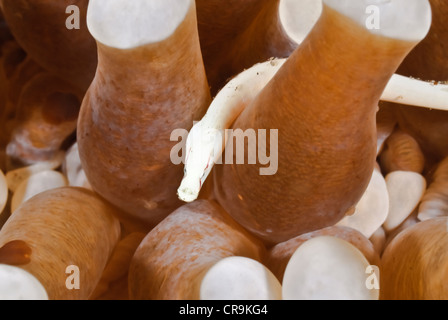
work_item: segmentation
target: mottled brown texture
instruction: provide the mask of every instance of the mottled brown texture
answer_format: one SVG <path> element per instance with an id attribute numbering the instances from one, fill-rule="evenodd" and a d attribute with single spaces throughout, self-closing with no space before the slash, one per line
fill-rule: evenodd
<path id="1" fill-rule="evenodd" d="M 172 163 L 170 157 L 171 150 L 179 141 L 169 141 L 174 129 L 191 129 L 194 121 L 202 118 L 211 100 L 201 55 L 197 31 L 195 10 L 193 1 L 192 6 L 185 19 L 171 36 L 161 42 L 126 50 L 115 49 L 98 43 L 99 51 L 99 61 L 97 74 L 83 102 L 78 123 L 78 140 L 80 156 L 86 175 L 94 190 L 133 217 L 142 220 L 148 227 L 152 227 L 182 204 L 177 197 L 177 190 L 182 178 L 183 167 Z"/>
<path id="2" fill-rule="evenodd" d="M 12 104 L 16 109 L 22 92 L 26 84 L 30 82 L 33 78 L 40 74 L 45 72 L 43 68 L 38 65 L 34 60 L 27 56 L 27 58 L 19 65 L 15 68 L 14 72 L 9 79 L 7 89 L 8 93 L 7 98 L 8 102 Z"/>
<path id="3" fill-rule="evenodd" d="M 427 220 L 419 223 L 401 232 L 387 247 L 382 257 L 381 278 L 381 299 L 386 300 L 448 300 L 448 229 L 448 217 Z"/>
<path id="4" fill-rule="evenodd" d="M 376 115 L 377 138 L 378 150 L 378 154 L 381 153 L 384 147 L 384 144 L 388 137 L 392 134 L 396 127 L 397 127 L 398 123 L 393 106 L 389 105 L 384 105 L 380 103 L 379 109 Z"/>
<path id="5" fill-rule="evenodd" d="M 83 92 L 87 89 L 94 76 L 97 60 L 95 42 L 88 30 L 86 23 L 86 17 L 88 0 L 60 0 L 56 1 L 40 0 L 2 0 L 5 19 L 18 42 L 32 58 L 47 70 L 79 87 Z M 70 30 L 66 28 L 66 20 L 69 16 L 66 12 L 66 8 L 70 5 L 75 5 L 79 7 L 81 24 L 79 30 L 75 29 Z"/>
<path id="6" fill-rule="evenodd" d="M 31 256 L 32 252 L 31 248 L 28 246 L 26 242 L 19 240 L 14 240 L 7 243 L 0 248 L 0 264 L 4 264 L 16 266 L 24 265 L 28 264 L 31 260 Z"/>
<path id="7" fill-rule="evenodd" d="M 3 15 L 0 9 L 0 47 L 4 45 L 3 44 L 9 41 L 13 40 L 14 37 L 13 37 L 7 24 L 5 20 L 4 19 Z M 2 55 L 1 51 L 0 53 L 0 57 Z"/>
<path id="8" fill-rule="evenodd" d="M 2 64 L 0 69 L 2 80 L 2 89 L 5 93 L 2 97 L 0 112 L 0 125 L 3 129 L 0 135 L 0 145 L 6 144 L 9 141 L 11 132 L 13 127 L 13 123 L 17 112 L 19 99 L 22 91 L 26 84 L 31 81 L 33 77 L 43 72 L 43 69 L 33 60 L 28 56 L 18 64 L 10 65 L 7 56 L 9 54 L 15 55 L 18 46 L 16 42 L 12 41 L 6 44 L 1 50 L 5 50 L 4 55 L 1 61 Z"/>
<path id="9" fill-rule="evenodd" d="M 68 92 L 61 92 L 55 91 L 47 96 L 45 101 L 46 107 L 43 111 L 43 116 L 46 121 L 51 124 L 59 124 L 63 122 L 73 121 L 77 120 L 80 107 L 81 103 L 79 99 L 75 94 Z"/>
<path id="10" fill-rule="evenodd" d="M 247 0 L 243 1 L 237 0 L 197 0 L 197 5 L 199 34 L 208 78 L 213 94 L 220 90 L 228 79 L 259 62 L 263 62 L 273 57 L 282 58 L 289 56 L 298 45 L 286 35 L 279 19 L 279 0 Z"/>
<path id="11" fill-rule="evenodd" d="M 427 179 L 428 183 L 428 187 L 422 199 L 418 209 L 418 218 L 421 220 L 425 220 L 438 217 L 448 216 L 448 157 L 436 165 L 434 172 Z"/>
<path id="12" fill-rule="evenodd" d="M 32 251 L 31 261 L 27 264 L 20 267 L 35 276 L 42 284 L 46 290 L 50 299 L 54 300 L 77 299 L 87 299 L 93 291 L 100 279 L 101 275 L 112 252 L 119 239 L 120 233 L 119 223 L 114 214 L 116 210 L 92 192 L 85 189 L 67 187 L 44 192 L 34 197 L 21 206 L 10 218 L 0 231 L 0 247 L 14 240 L 23 240 Z M 80 290 L 68 290 L 66 286 L 66 280 L 69 275 L 65 273 L 66 268 L 71 265 L 79 266 L 80 276 Z"/>
<path id="13" fill-rule="evenodd" d="M 239 225 L 215 203 L 207 200 L 199 200 L 180 208 L 171 214 L 147 235 L 137 250 L 132 260 L 129 275 L 130 299 L 179 300 L 194 300 L 199 299 L 200 284 L 205 273 L 216 263 L 225 257 L 238 256 L 247 257 L 260 261 L 265 252 L 261 244 Z"/>
<path id="14" fill-rule="evenodd" d="M 410 135 L 397 128 L 386 141 L 384 149 L 380 156 L 380 162 L 383 174 L 385 175 L 393 171 L 410 171 L 418 173 L 422 173 L 425 167 L 425 157 L 417 141 Z"/>
<path id="15" fill-rule="evenodd" d="M 83 95 L 81 91 L 68 82 L 64 81 L 57 77 L 48 73 L 41 73 L 28 82 L 24 87 L 19 99 L 14 122 L 14 127 L 8 147 L 8 155 L 15 160 L 28 164 L 52 159 L 60 149 L 65 139 L 75 131 L 77 124 L 77 119 L 79 110 Z"/>
<path id="16" fill-rule="evenodd" d="M 282 243 L 277 244 L 269 250 L 267 255 L 266 264 L 268 267 L 274 274 L 280 282 L 282 282 L 285 270 L 290 259 L 295 252 L 302 244 L 311 239 L 322 236 L 332 236 L 346 241 L 350 243 L 363 253 L 370 264 L 375 265 L 379 264 L 379 255 L 375 250 L 373 244 L 361 233 L 351 228 L 337 226 L 333 226 L 301 235 Z"/>
<path id="17" fill-rule="evenodd" d="M 1 49 L 2 55 L 2 66 L 4 70 L 6 77 L 10 78 L 16 69 L 27 57 L 26 53 L 15 40 L 11 40 L 3 44 Z"/>
<path id="18" fill-rule="evenodd" d="M 397 73 L 407 76 L 429 81 L 448 81 L 448 25 L 446 21 L 448 14 L 448 2 L 444 0 L 430 0 L 433 15 L 432 26 L 428 35 L 409 55 L 400 67 Z M 412 135 L 418 142 L 428 157 L 430 161 L 438 162 L 448 155 L 448 118 L 448 112 L 415 107 L 394 105 L 397 111 L 397 115 L 401 128 Z"/>
<path id="19" fill-rule="evenodd" d="M 405 230 L 421 222 L 418 218 L 417 215 L 417 210 L 414 210 L 401 224 L 394 229 L 389 231 L 386 231 L 386 241 L 384 247 L 385 248 L 392 242 L 395 237 Z"/>
<path id="20" fill-rule="evenodd" d="M 0 69 L 1 88 L 0 101 L 0 126 L 2 130 L 0 134 L 0 146 L 5 146 L 9 140 L 12 129 L 12 123 L 16 114 L 18 101 L 21 92 L 25 84 L 35 75 L 41 70 L 34 61 L 31 60 L 15 41 L 8 41 L 1 47 L 2 55 Z"/>
<path id="21" fill-rule="evenodd" d="M 448 136 L 448 112 L 444 111 L 427 109 L 408 106 L 396 106 L 398 120 L 401 129 L 410 134 L 415 138 L 423 150 L 428 161 L 433 164 L 441 160 L 448 155 L 448 145 L 446 137 Z M 448 79 L 448 75 L 447 73 L 446 79 Z"/>
<path id="22" fill-rule="evenodd" d="M 241 165 L 229 164 L 216 166 L 214 170 L 216 199 L 240 224 L 269 243 L 279 243 L 304 233 L 330 226 L 341 220 L 350 207 L 357 203 L 363 194 L 370 180 L 376 157 L 376 134 L 375 117 L 380 96 L 393 73 L 415 44 L 374 35 L 351 20 L 331 9 L 324 6 L 323 14 L 307 38 L 291 56 L 272 80 L 236 120 L 233 129 L 278 129 L 278 172 L 271 176 L 261 176 L 259 170 L 261 165 Z"/>
<path id="23" fill-rule="evenodd" d="M 129 267 L 133 256 L 137 248 L 145 237 L 146 234 L 135 232 L 122 238 L 115 248 L 102 274 L 101 280 L 90 299 L 97 300 L 121 300 L 128 299 L 128 289 L 127 280 Z"/>

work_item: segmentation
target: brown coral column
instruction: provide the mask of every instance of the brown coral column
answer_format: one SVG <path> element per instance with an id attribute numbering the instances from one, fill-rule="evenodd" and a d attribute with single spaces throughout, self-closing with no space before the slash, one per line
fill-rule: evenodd
<path id="1" fill-rule="evenodd" d="M 448 299 L 448 286 L 446 280 L 448 276 L 448 270 L 447 266 L 448 262 L 448 219 L 444 217 L 429 220 L 419 223 L 401 232 L 387 247 L 382 257 L 381 292 L 381 298 L 385 300 L 444 300 Z"/>
<path id="2" fill-rule="evenodd" d="M 260 165 L 227 164 L 215 168 L 216 195 L 219 202 L 239 223 L 268 242 L 281 242 L 300 234 L 332 225 L 341 219 L 348 210 L 359 200 L 368 184 L 374 166 L 376 154 L 376 139 L 375 116 L 379 99 L 389 79 L 415 43 L 388 38 L 370 33 L 367 29 L 325 5 L 322 16 L 307 38 L 291 56 L 282 68 L 251 105 L 247 107 L 234 124 L 233 129 L 278 129 L 278 172 L 271 176 L 260 176 Z"/>
<path id="3" fill-rule="evenodd" d="M 191 129 L 194 120 L 202 118 L 210 102 L 210 95 L 200 51 L 194 2 L 193 1 L 186 17 L 173 34 L 163 41 L 125 50 L 113 48 L 98 42 L 99 60 L 97 74 L 83 102 L 78 123 L 78 139 L 80 156 L 88 179 L 95 191 L 134 217 L 146 222 L 151 228 L 182 203 L 177 199 L 176 190 L 182 178 L 182 167 L 174 165 L 170 159 L 171 148 L 178 142 L 169 140 L 174 129 Z"/>
<path id="4" fill-rule="evenodd" d="M 260 261 L 264 254 L 264 249 L 260 242 L 253 237 L 233 220 L 221 207 L 212 201 L 204 200 L 200 200 L 181 207 L 171 214 L 147 235 L 138 248 L 132 260 L 129 272 L 130 299 L 141 299 L 170 300 L 177 299 L 186 300 L 199 299 L 201 282 L 206 273 L 211 267 L 222 259 L 234 256 L 242 256 Z"/>
<path id="5" fill-rule="evenodd" d="M 111 206 L 92 192 L 85 189 L 68 187 L 53 190 L 42 193 L 29 200 L 19 208 L 3 227 L 0 233 L 0 263 L 15 265 L 29 272 L 37 278 L 46 290 L 50 299 L 58 300 L 73 299 L 88 299 L 98 282 L 109 258 L 120 237 L 120 226 L 118 221 L 115 217 L 117 210 Z M 70 274 L 66 274 L 67 267 L 74 265 L 79 268 L 79 282 L 80 286 L 78 290 L 69 290 L 65 284 Z"/>
<path id="6" fill-rule="evenodd" d="M 220 0 L 197 0 L 198 23 L 201 45 L 203 51 L 207 74 L 213 93 L 219 91 L 228 79 L 255 64 L 273 57 L 281 58 L 289 56 L 298 45 L 289 38 L 282 26 L 279 14 L 279 0 L 254 0 L 244 1 L 234 0 L 230 1 Z"/>

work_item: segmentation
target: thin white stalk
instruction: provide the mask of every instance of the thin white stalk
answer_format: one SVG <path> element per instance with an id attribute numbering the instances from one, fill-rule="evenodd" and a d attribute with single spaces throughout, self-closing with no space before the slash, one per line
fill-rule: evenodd
<path id="1" fill-rule="evenodd" d="M 391 79 L 382 95 L 381 100 L 395 103 L 432 109 L 448 111 L 448 86 L 447 84 L 424 81 L 395 74 Z"/>
<path id="2" fill-rule="evenodd" d="M 286 60 L 284 59 L 274 59 L 267 62 L 258 64 L 240 74 L 226 85 L 218 94 L 210 106 L 203 119 L 194 125 L 189 134 L 186 143 L 185 175 L 178 190 L 178 195 L 180 199 L 186 202 L 191 202 L 197 199 L 198 194 L 213 166 L 221 156 L 225 146 L 226 138 L 226 134 L 225 130 L 229 128 L 234 121 L 247 105 L 249 105 L 277 72 Z"/>

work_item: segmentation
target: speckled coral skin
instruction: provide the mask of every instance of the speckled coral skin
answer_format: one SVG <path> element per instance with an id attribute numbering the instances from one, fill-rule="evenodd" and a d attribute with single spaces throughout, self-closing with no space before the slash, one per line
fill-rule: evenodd
<path id="1" fill-rule="evenodd" d="M 234 256 L 242 256 L 261 261 L 264 255 L 264 249 L 261 243 L 240 226 L 216 203 L 206 200 L 197 200 L 178 209 L 170 215 L 147 235 L 138 248 L 132 260 L 129 275 L 130 298 L 142 300 L 150 299 L 161 300 L 194 300 L 199 299 L 199 293 L 201 281 L 206 272 L 216 263 L 224 258 Z"/>
<path id="2" fill-rule="evenodd" d="M 170 141 L 172 131 L 176 129 L 191 129 L 193 122 L 202 118 L 211 100 L 200 50 L 194 2 L 185 19 L 170 37 L 158 43 L 145 45 L 133 49 L 123 50 L 108 47 L 98 42 L 99 60 L 97 74 L 84 99 L 78 123 L 78 140 L 80 156 L 86 175 L 94 190 L 112 203 L 151 228 L 182 204 L 177 197 L 177 190 L 183 175 L 183 167 L 172 163 L 170 157 L 171 150 L 179 141 Z"/>
<path id="3" fill-rule="evenodd" d="M 260 176 L 259 165 L 239 165 L 229 164 L 215 167 L 214 175 L 216 199 L 239 223 L 268 243 L 278 243 L 307 232 L 333 225 L 341 219 L 351 206 L 357 203 L 368 185 L 376 158 L 376 137 L 375 116 L 380 97 L 389 79 L 415 44 L 374 35 L 332 9 L 325 7 L 322 16 L 308 37 L 291 56 L 282 68 L 251 105 L 246 108 L 235 122 L 233 129 L 278 129 L 279 140 L 278 144 L 278 172 L 271 176 Z"/>
<path id="4" fill-rule="evenodd" d="M 381 299 L 386 300 L 446 300 L 448 297 L 448 284 L 446 280 L 448 276 L 448 270 L 447 266 L 448 262 L 448 217 L 443 217 L 429 220 L 419 223 L 403 231 L 395 237 L 387 247 L 382 257 L 381 268 Z"/>

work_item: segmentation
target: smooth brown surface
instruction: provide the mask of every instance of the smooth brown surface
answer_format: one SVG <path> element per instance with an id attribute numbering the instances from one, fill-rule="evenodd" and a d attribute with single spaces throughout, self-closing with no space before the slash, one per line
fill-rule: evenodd
<path id="1" fill-rule="evenodd" d="M 425 221 L 417 224 L 401 232 L 387 247 L 382 257 L 381 280 L 381 299 L 386 300 L 444 300 L 448 299 L 448 267 L 448 218 L 444 217 Z"/>
<path id="2" fill-rule="evenodd" d="M 79 110 L 83 96 L 81 91 L 68 82 L 64 81 L 57 77 L 48 73 L 41 73 L 28 82 L 23 88 L 22 92 L 19 99 L 14 122 L 14 128 L 8 148 L 8 155 L 15 160 L 28 164 L 52 159 L 60 149 L 65 139 L 73 133 L 76 129 Z"/>
<path id="3" fill-rule="evenodd" d="M 14 240 L 7 243 L 0 248 L 0 264 L 4 264 L 16 266 L 24 265 L 28 264 L 31 260 L 31 256 L 32 252 L 31 248 L 28 246 L 26 242 L 19 240 Z"/>
<path id="4" fill-rule="evenodd" d="M 377 265 L 379 262 L 379 255 L 375 250 L 372 243 L 361 233 L 351 228 L 335 226 L 334 227 L 330 227 L 320 230 L 311 232 L 294 238 L 282 243 L 278 244 L 271 248 L 268 252 L 266 263 L 268 267 L 274 274 L 281 283 L 288 263 L 294 253 L 302 244 L 311 239 L 322 236 L 332 236 L 346 241 L 350 243 L 360 250 L 369 262 L 373 265 Z"/>
<path id="5" fill-rule="evenodd" d="M 103 273 L 99 284 L 90 298 L 94 300 L 129 300 L 128 279 L 128 273 L 130 264 L 133 256 L 136 250 L 146 235 L 146 234 L 135 232 L 124 237 L 119 241 L 110 258 Z"/>
<path id="6" fill-rule="evenodd" d="M 7 87 L 7 102 L 12 105 L 11 109 L 13 108 L 17 109 L 20 96 L 26 84 L 30 82 L 34 77 L 46 71 L 41 67 L 32 59 L 27 55 L 25 59 L 19 65 L 15 66 L 11 74 L 8 78 Z"/>
<path id="7" fill-rule="evenodd" d="M 202 279 L 208 269 L 223 258 L 234 256 L 246 257 L 260 261 L 264 252 L 260 243 L 251 236 L 240 226 L 234 222 L 226 212 L 214 202 L 203 200 L 199 200 L 180 208 L 171 214 L 147 235 L 137 250 L 132 260 L 129 275 L 130 298 L 134 299 L 179 300 L 177 299 L 194 300 L 199 299 L 199 290 Z"/>
<path id="8" fill-rule="evenodd" d="M 2 56 L 2 67 L 4 71 L 6 78 L 10 78 L 14 72 L 17 67 L 23 62 L 24 62 L 27 57 L 26 53 L 15 40 L 10 40 L 3 44 L 1 48 Z"/>
<path id="9" fill-rule="evenodd" d="M 0 69 L 1 88 L 0 103 L 0 127 L 2 127 L 2 131 L 0 134 L 0 145 L 3 146 L 7 144 L 10 138 L 12 123 L 16 114 L 18 106 L 18 101 L 23 88 L 27 82 L 31 80 L 34 76 L 42 71 L 41 67 L 36 64 L 13 39 L 3 44 L 0 49 L 2 53 Z"/>
<path id="10" fill-rule="evenodd" d="M 218 202 L 241 224 L 256 235 L 268 242 L 278 243 L 307 232 L 333 225 L 340 220 L 348 209 L 358 202 L 368 185 L 376 158 L 376 134 L 375 117 L 380 96 L 392 74 L 415 44 L 386 38 L 375 35 L 333 10 L 325 7 L 322 16 L 307 38 L 293 54 L 251 105 L 246 108 L 235 122 L 233 129 L 278 129 L 279 140 L 278 153 L 279 169 L 274 176 L 260 176 L 259 165 L 221 165 L 214 168 L 215 192 Z"/>
<path id="11" fill-rule="evenodd" d="M 197 0 L 197 5 L 199 34 L 208 78 L 213 94 L 220 90 L 230 78 L 259 62 L 263 62 L 273 57 L 282 58 L 289 56 L 298 45 L 286 35 L 279 19 L 279 0 L 247 0 L 243 1 L 237 0 Z"/>
<path id="12" fill-rule="evenodd" d="M 420 222 L 422 222 L 418 219 L 417 214 L 417 210 L 415 210 L 405 219 L 399 226 L 392 230 L 388 231 L 384 230 L 386 231 L 386 241 L 384 247 L 385 248 L 392 242 L 394 238 L 400 234 L 400 233 L 409 228 Z"/>
<path id="13" fill-rule="evenodd" d="M 86 23 L 86 16 L 88 0 L 60 0 L 56 1 L 40 0 L 2 0 L 5 19 L 16 39 L 28 54 L 45 69 L 77 86 L 83 91 L 87 89 L 94 76 L 97 62 L 97 56 L 95 42 L 88 30 Z M 66 20 L 70 15 L 66 13 L 66 8 L 70 5 L 75 5 L 79 7 L 81 24 L 79 30 L 74 29 L 70 30 L 66 28 Z"/>
<path id="14" fill-rule="evenodd" d="M 427 37 L 412 51 L 399 68 L 398 73 L 407 76 L 429 81 L 448 81 L 448 25 L 446 21 L 448 14 L 448 2 L 444 0 L 430 0 L 432 8 L 433 16 L 432 27 Z M 448 155 L 448 118 L 448 112 L 407 106 L 394 105 L 397 111 L 397 115 L 401 128 L 412 135 L 417 140 L 424 151 L 433 161 L 438 162 Z"/>
<path id="15" fill-rule="evenodd" d="M 94 190 L 130 215 L 143 221 L 148 227 L 152 227 L 183 203 L 178 200 L 176 192 L 182 178 L 183 167 L 172 164 L 169 151 L 179 142 L 170 140 L 171 132 L 176 129 L 191 129 L 194 120 L 199 120 L 204 114 L 211 100 L 202 60 L 197 32 L 195 9 L 193 4 L 186 18 L 171 37 L 159 43 L 145 45 L 134 49 L 122 50 L 107 47 L 99 43 L 99 62 L 97 74 L 83 102 L 78 123 L 78 140 L 80 156 L 86 175 Z"/>
<path id="16" fill-rule="evenodd" d="M 398 124 L 393 106 L 389 105 L 384 105 L 380 104 L 379 109 L 376 115 L 377 139 L 377 146 L 378 154 L 381 153 L 384 148 L 384 144 L 387 139 L 393 132 Z"/>
<path id="17" fill-rule="evenodd" d="M 400 129 L 396 129 L 386 141 L 384 149 L 380 156 L 380 164 L 384 175 L 385 175 L 393 171 L 410 171 L 418 173 L 422 173 L 425 167 L 425 157 L 417 141 L 410 135 L 404 132 Z"/>
<path id="18" fill-rule="evenodd" d="M 428 175 L 427 180 L 428 187 L 422 199 L 418 209 L 418 218 L 421 220 L 427 220 L 431 218 L 446 216 L 448 215 L 448 156 L 434 167 L 434 172 Z"/>
<path id="19" fill-rule="evenodd" d="M 4 19 L 3 14 L 0 9 L 0 46 L 3 46 L 3 44 L 14 39 L 11 33 L 9 28 Z M 1 53 L 0 53 L 1 56 L 3 54 Z"/>
<path id="20" fill-rule="evenodd" d="M 9 219 L 0 231 L 0 248 L 12 241 L 23 241 L 31 250 L 30 262 L 25 265 L 19 266 L 33 275 L 40 281 L 46 290 L 51 300 L 79 299 L 87 299 L 95 288 L 118 240 L 120 235 L 120 228 L 118 220 L 114 216 L 116 210 L 92 192 L 85 189 L 67 187 L 44 192 L 34 197 L 21 206 Z M 66 268 L 72 265 L 78 266 L 80 273 L 80 290 L 67 290 L 66 281 L 70 274 L 66 274 Z"/>

